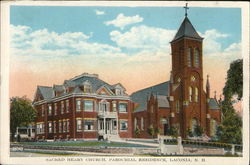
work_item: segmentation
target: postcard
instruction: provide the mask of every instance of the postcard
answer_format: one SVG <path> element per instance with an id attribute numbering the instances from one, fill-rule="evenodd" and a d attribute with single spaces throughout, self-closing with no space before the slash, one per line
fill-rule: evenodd
<path id="1" fill-rule="evenodd" d="M 22 1 L 18 2 L 1 2 L 1 84 L 1 144 L 0 164 L 79 164 L 178 164 L 203 165 L 212 164 L 229 164 L 240 165 L 249 163 L 249 3 L 245 2 L 141 1 L 71 1 Z"/>

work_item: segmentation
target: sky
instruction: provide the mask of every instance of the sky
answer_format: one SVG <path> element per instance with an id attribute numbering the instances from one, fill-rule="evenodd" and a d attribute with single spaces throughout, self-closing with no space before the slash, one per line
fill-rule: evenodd
<path id="1" fill-rule="evenodd" d="M 170 42 L 173 38 L 184 18 L 185 10 L 181 7 L 109 7 L 93 6 L 89 7 L 63 6 L 11 6 L 10 11 L 10 33 L 11 38 L 10 73 L 10 97 L 26 95 L 28 98 L 33 99 L 37 85 L 50 86 L 54 84 L 61 84 L 66 80 L 81 74 L 85 72 L 98 74 L 99 78 L 110 84 L 120 83 L 126 88 L 128 95 L 138 90 L 169 80 L 171 68 L 171 59 Z M 226 73 L 229 68 L 230 62 L 237 59 L 242 58 L 241 51 L 241 8 L 218 8 L 190 7 L 188 11 L 188 17 L 191 22 L 199 34 L 204 37 L 203 44 L 203 72 L 205 81 L 208 73 L 210 77 L 211 95 L 213 96 L 216 89 L 218 98 L 225 84 Z"/>

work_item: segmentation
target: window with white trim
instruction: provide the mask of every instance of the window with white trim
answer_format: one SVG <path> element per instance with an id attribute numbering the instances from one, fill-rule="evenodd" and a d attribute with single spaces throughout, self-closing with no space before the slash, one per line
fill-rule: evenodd
<path id="1" fill-rule="evenodd" d="M 78 99 L 76 101 L 76 111 L 81 111 L 81 101 L 82 100 Z"/>
<path id="2" fill-rule="evenodd" d="M 84 131 L 90 131 L 94 130 L 94 120 L 84 120 Z"/>
<path id="3" fill-rule="evenodd" d="M 94 108 L 94 104 L 92 100 L 84 100 L 84 111 L 88 111 L 92 112 Z"/>
<path id="4" fill-rule="evenodd" d="M 122 95 L 122 91 L 123 90 L 119 89 L 114 90 L 116 91 L 116 95 Z"/>
<path id="5" fill-rule="evenodd" d="M 92 87 L 90 83 L 89 82 L 85 82 L 84 85 L 84 93 L 91 93 L 92 91 Z"/>
<path id="6" fill-rule="evenodd" d="M 43 134 L 44 132 L 44 123 L 40 123 L 36 125 L 36 128 L 37 134 Z"/>
<path id="7" fill-rule="evenodd" d="M 66 113 L 70 112 L 69 111 L 69 100 L 66 100 Z"/>
<path id="8" fill-rule="evenodd" d="M 48 115 L 51 116 L 52 114 L 52 105 L 50 104 L 48 104 Z"/>
<path id="9" fill-rule="evenodd" d="M 126 120 L 120 120 L 120 130 L 123 131 L 127 131 L 128 129 L 128 121 Z"/>
<path id="10" fill-rule="evenodd" d="M 48 132 L 51 133 L 52 133 L 52 122 L 48 122 Z"/>
<path id="11" fill-rule="evenodd" d="M 82 119 L 78 119 L 76 120 L 77 126 L 77 132 L 83 131 L 82 130 Z"/>
<path id="12" fill-rule="evenodd" d="M 67 121 L 64 120 L 63 123 L 63 132 L 65 133 L 67 130 Z"/>
<path id="13" fill-rule="evenodd" d="M 64 101 L 61 101 L 61 114 L 64 114 Z"/>
<path id="14" fill-rule="evenodd" d="M 126 113 L 127 111 L 127 103 L 119 103 L 119 112 Z"/>
<path id="15" fill-rule="evenodd" d="M 115 112 L 117 111 L 117 103 L 116 102 L 112 102 L 112 111 Z"/>

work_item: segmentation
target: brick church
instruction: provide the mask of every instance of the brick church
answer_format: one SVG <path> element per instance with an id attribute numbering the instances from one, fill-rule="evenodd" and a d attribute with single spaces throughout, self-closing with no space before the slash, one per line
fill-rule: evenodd
<path id="1" fill-rule="evenodd" d="M 199 36 L 186 14 L 184 19 L 175 36 L 171 43 L 172 68 L 170 80 L 135 92 L 129 96 L 126 92 L 125 87 L 119 83 L 111 85 L 103 81 L 95 74 L 89 74 L 85 73 L 68 80 L 65 80 L 63 84 L 50 87 L 38 86 L 36 92 L 33 104 L 38 113 L 36 121 L 36 139 L 89 139 L 136 138 L 152 138 L 157 136 L 151 136 L 149 132 L 149 127 L 161 135 L 170 135 L 174 128 L 179 136 L 188 137 L 190 132 L 194 134 L 197 127 L 201 128 L 205 134 L 211 137 L 215 135 L 216 129 L 221 120 L 221 111 L 216 97 L 210 98 L 210 89 L 209 78 L 207 75 L 206 86 L 206 90 L 203 89 L 203 55 L 202 46 L 203 38 Z"/>
<path id="2" fill-rule="evenodd" d="M 215 95 L 214 99 L 210 97 L 210 89 L 209 78 L 207 75 L 206 88 L 205 92 L 203 88 L 203 60 L 202 62 L 203 55 L 202 46 L 203 38 L 199 36 L 186 14 L 186 15 L 174 38 L 171 42 L 172 70 L 170 75 L 170 80 L 142 90 L 133 93 L 131 96 L 132 101 L 138 104 L 134 107 L 133 118 L 133 129 L 135 130 L 138 128 L 141 134 L 133 136 L 142 138 L 149 137 L 148 128 L 152 127 L 154 130 L 158 129 L 158 132 L 162 135 L 169 135 L 171 128 L 177 130 L 178 136 L 187 137 L 189 132 L 195 135 L 195 130 L 198 126 L 210 137 L 215 136 L 217 126 L 221 120 L 221 111 Z"/>

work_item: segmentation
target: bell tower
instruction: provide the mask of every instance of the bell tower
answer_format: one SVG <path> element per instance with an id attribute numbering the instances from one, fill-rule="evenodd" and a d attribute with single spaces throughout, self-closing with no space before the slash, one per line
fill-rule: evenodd
<path id="1" fill-rule="evenodd" d="M 189 134 L 186 132 L 194 131 L 195 126 L 198 125 L 205 129 L 206 121 L 206 97 L 205 93 L 203 89 L 203 73 L 202 50 L 202 45 L 203 39 L 197 32 L 193 26 L 188 18 L 187 10 L 189 9 L 186 3 L 185 10 L 185 17 L 174 38 L 171 42 L 172 62 L 172 80 L 170 89 L 172 98 L 171 103 L 172 104 L 171 113 L 176 113 L 176 119 L 173 119 L 173 123 L 179 123 L 181 137 L 185 137 Z M 178 112 L 177 109 L 177 104 L 178 106 Z"/>

